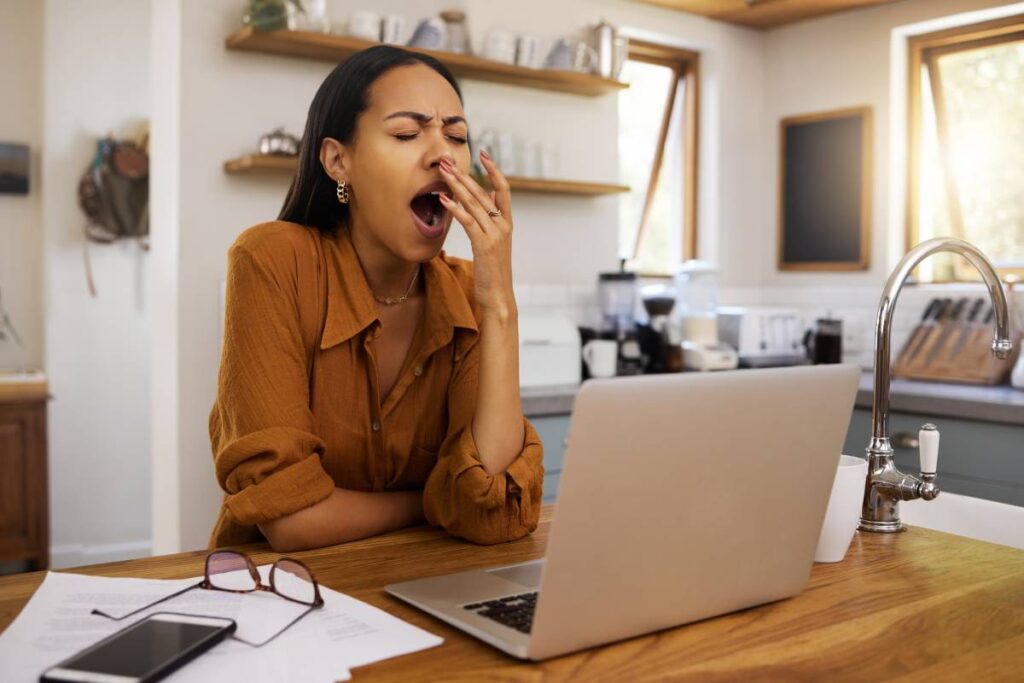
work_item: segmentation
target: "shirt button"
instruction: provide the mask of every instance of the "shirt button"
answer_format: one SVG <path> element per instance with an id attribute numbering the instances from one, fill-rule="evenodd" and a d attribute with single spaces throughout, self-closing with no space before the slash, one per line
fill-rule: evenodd
<path id="1" fill-rule="evenodd" d="M 414 375 L 418 377 L 422 375 L 423 374 L 423 370 L 422 366 L 416 366 L 414 370 Z"/>
<path id="2" fill-rule="evenodd" d="M 371 426 L 374 432 L 378 432 L 380 429 L 380 424 L 378 421 L 374 421 Z"/>

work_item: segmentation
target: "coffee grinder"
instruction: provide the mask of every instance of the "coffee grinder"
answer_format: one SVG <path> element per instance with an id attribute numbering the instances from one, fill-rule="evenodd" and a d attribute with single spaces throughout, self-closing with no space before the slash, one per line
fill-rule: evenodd
<path id="1" fill-rule="evenodd" d="M 681 328 L 678 321 L 672 319 L 671 315 L 676 303 L 676 293 L 674 287 L 663 284 L 653 284 L 642 288 L 641 293 L 643 304 L 649 318 L 649 325 L 640 327 L 641 333 L 641 345 L 646 361 L 645 372 L 654 373 L 679 372 L 683 370 L 683 355 L 681 345 Z"/>
<path id="2" fill-rule="evenodd" d="M 637 274 L 625 271 L 625 259 L 620 259 L 620 269 L 616 272 L 599 273 L 598 293 L 602 316 L 601 337 L 614 340 L 618 343 L 618 353 L 617 374 L 622 375 L 640 374 L 643 370 L 643 362 L 634 315 L 637 293 Z"/>

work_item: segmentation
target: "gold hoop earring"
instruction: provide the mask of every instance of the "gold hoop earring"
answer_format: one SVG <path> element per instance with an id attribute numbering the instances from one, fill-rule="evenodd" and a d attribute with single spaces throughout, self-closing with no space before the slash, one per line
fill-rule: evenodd
<path id="1" fill-rule="evenodd" d="M 336 192 L 338 201 L 342 204 L 348 204 L 350 200 L 350 192 L 347 184 L 343 181 L 339 181 L 338 183 Z"/>

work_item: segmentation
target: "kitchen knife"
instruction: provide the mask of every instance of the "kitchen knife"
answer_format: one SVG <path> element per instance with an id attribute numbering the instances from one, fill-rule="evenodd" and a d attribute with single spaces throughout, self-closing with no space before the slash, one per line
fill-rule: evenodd
<path id="1" fill-rule="evenodd" d="M 945 317 L 937 326 L 938 330 L 937 335 L 938 337 L 933 345 L 925 362 L 925 366 L 930 366 L 951 335 L 951 331 L 955 328 L 962 313 L 968 301 L 966 298 L 961 298 L 953 305 L 951 309 L 947 307 L 948 314 Z"/>
<path id="2" fill-rule="evenodd" d="M 942 308 L 942 301 L 938 298 L 934 298 L 927 306 L 919 322 L 904 345 L 903 350 L 897 361 L 897 365 L 901 365 L 906 362 L 909 362 L 920 349 L 927 331 L 930 327 L 932 319 Z"/>
<path id="3" fill-rule="evenodd" d="M 975 322 L 985 302 L 985 298 L 977 298 L 972 305 L 970 309 L 965 322 L 961 327 L 960 334 L 949 355 L 947 360 L 953 360 L 961 351 L 968 338 L 971 336 L 975 328 Z"/>
<path id="4" fill-rule="evenodd" d="M 952 299 L 948 298 L 942 298 L 934 312 L 930 321 L 926 324 L 925 329 L 917 346 L 913 351 L 913 355 L 908 358 L 908 367 L 912 367 L 920 371 L 924 366 L 922 356 L 929 348 L 930 342 L 934 342 L 937 333 L 937 329 L 949 309 L 952 305 Z"/>

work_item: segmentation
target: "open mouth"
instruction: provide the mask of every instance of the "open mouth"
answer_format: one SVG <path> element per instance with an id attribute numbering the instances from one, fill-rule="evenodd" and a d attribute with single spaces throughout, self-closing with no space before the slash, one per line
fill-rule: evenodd
<path id="1" fill-rule="evenodd" d="M 422 223 L 429 228 L 435 228 L 440 226 L 444 211 L 439 198 L 440 191 L 436 190 L 418 195 L 410 202 L 410 206 L 415 215 L 419 218 Z"/>

